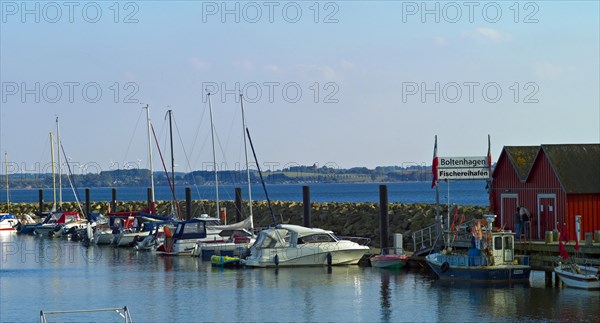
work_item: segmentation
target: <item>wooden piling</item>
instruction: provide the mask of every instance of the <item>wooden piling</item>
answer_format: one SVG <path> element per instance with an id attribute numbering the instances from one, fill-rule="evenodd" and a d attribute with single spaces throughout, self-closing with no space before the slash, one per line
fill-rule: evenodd
<path id="1" fill-rule="evenodd" d="M 552 276 L 553 272 L 551 271 L 545 271 L 545 286 L 548 287 L 552 287 Z"/>
<path id="2" fill-rule="evenodd" d="M 87 188 L 85 190 L 85 214 L 88 220 L 91 212 L 90 202 L 91 204 L 90 195 L 90 190 L 91 189 Z"/>
<path id="3" fill-rule="evenodd" d="M 116 188 L 112 188 L 111 206 L 111 212 L 117 212 L 117 192 Z"/>
<path id="4" fill-rule="evenodd" d="M 186 220 L 190 220 L 191 219 L 192 211 L 192 205 L 191 188 L 187 187 L 185 188 L 186 204 Z"/>
<path id="5" fill-rule="evenodd" d="M 311 206 L 310 187 L 308 186 L 304 186 L 302 187 L 303 197 L 303 211 L 304 209 L 303 218 L 303 225 L 306 227 L 310 228 L 311 226 Z"/>
<path id="6" fill-rule="evenodd" d="M 152 188 L 147 188 L 147 193 L 148 207 L 149 213 L 154 213 L 155 209 L 154 211 L 153 191 Z"/>
<path id="7" fill-rule="evenodd" d="M 44 190 L 40 189 L 38 191 L 38 209 L 40 214 L 44 213 L 43 212 L 43 191 Z"/>
<path id="8" fill-rule="evenodd" d="M 242 216 L 242 192 L 241 188 L 237 187 L 235 189 L 235 200 L 236 218 L 236 222 L 241 222 Z"/>
<path id="9" fill-rule="evenodd" d="M 388 190 L 386 185 L 380 185 L 379 192 L 380 190 L 380 238 L 381 236 L 380 245 L 381 249 L 389 247 L 389 232 L 388 228 L 389 224 L 388 217 Z"/>

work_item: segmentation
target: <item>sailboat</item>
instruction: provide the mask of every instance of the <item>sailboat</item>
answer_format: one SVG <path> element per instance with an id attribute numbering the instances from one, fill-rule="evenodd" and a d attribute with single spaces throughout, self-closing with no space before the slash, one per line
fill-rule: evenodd
<path id="1" fill-rule="evenodd" d="M 173 235 L 165 232 L 165 242 L 157 248 L 157 253 L 165 255 L 198 255 L 199 244 L 206 241 L 222 242 L 223 238 L 218 234 L 222 231 L 216 228 L 221 223 L 218 217 L 213 218 L 203 213 L 201 216 L 190 220 L 182 221 L 177 221 L 177 226 Z M 218 215 L 219 209 L 218 184 L 218 178 L 214 140 L 214 126 L 210 93 L 208 93 L 208 99 L 211 123 L 211 134 L 213 151 L 213 161 L 215 169 L 216 205 L 216 210 Z"/>
<path id="2" fill-rule="evenodd" d="M 62 175 L 60 161 L 60 157 L 62 148 L 62 144 L 60 140 L 60 135 L 59 118 L 56 116 L 57 143 L 58 155 L 59 163 L 57 168 L 59 173 L 59 201 L 58 212 L 56 206 L 56 191 L 54 167 L 54 158 L 53 139 L 52 134 L 50 134 L 51 144 L 52 168 L 53 172 L 54 200 L 53 208 L 48 216 L 47 221 L 40 225 L 35 227 L 34 232 L 38 235 L 45 237 L 60 237 L 72 228 L 84 228 L 86 221 L 82 221 L 79 212 L 62 212 Z M 77 204 L 79 205 L 77 194 L 69 177 L 70 184 L 74 194 Z"/>
<path id="3" fill-rule="evenodd" d="M 56 220 L 53 219 L 53 215 L 56 211 L 56 178 L 54 160 L 54 143 L 53 134 L 51 131 L 49 134 L 50 143 L 51 159 L 51 164 L 53 187 L 53 206 L 50 212 L 45 212 L 41 214 L 45 216 L 41 222 L 37 223 L 33 223 L 33 222 L 21 225 L 19 228 L 18 233 L 25 234 L 36 234 L 35 229 Z"/>
<path id="4" fill-rule="evenodd" d="M 155 214 L 155 195 L 154 174 L 152 154 L 152 147 L 151 136 L 152 128 L 149 109 L 149 104 L 144 107 L 146 110 L 148 145 L 148 153 L 150 169 L 151 186 L 150 195 L 150 204 L 147 210 L 132 212 L 116 212 L 107 214 L 113 223 L 118 223 L 111 226 L 113 237 L 112 244 L 118 247 L 134 247 L 138 241 L 141 241 L 151 234 L 150 226 L 144 226 L 142 222 L 153 221 L 167 221 L 169 217 L 162 217 Z M 103 238 L 98 236 L 98 241 Z"/>
<path id="5" fill-rule="evenodd" d="M 15 231 L 18 226 L 20 225 L 20 221 L 12 214 L 10 214 L 10 199 L 9 190 L 8 167 L 8 156 L 5 151 L 5 160 L 6 182 L 6 195 L 7 209 L 8 213 L 0 213 L 0 231 Z"/>
<path id="6" fill-rule="evenodd" d="M 256 237 L 254 233 L 251 185 L 247 146 L 246 127 L 245 113 L 243 103 L 243 96 L 240 92 L 240 98 L 242 118 L 242 129 L 243 135 L 246 170 L 248 189 L 248 198 L 249 216 L 241 222 L 234 224 L 215 227 L 215 229 L 221 229 L 219 235 L 223 237 L 229 237 L 226 241 L 220 242 L 205 242 L 201 241 L 197 249 L 197 253 L 201 254 L 204 260 L 212 259 L 212 255 L 223 256 L 236 256 L 243 259 L 246 256 L 251 244 L 255 241 Z M 221 257 L 218 261 L 222 261 Z"/>

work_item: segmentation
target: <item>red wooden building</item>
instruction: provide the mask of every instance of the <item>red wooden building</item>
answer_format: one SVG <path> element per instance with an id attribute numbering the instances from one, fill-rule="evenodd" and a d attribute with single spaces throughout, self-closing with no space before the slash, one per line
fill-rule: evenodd
<path id="1" fill-rule="evenodd" d="M 498 215 L 496 226 L 515 230 L 514 216 L 517 206 L 525 206 L 531 212 L 531 239 L 544 239 L 546 231 L 551 231 L 556 228 L 564 232 L 570 240 L 575 240 L 575 216 L 581 215 L 580 239 L 584 239 L 585 233 L 600 230 L 600 144 L 559 144 L 555 145 L 527 146 L 504 146 L 492 175 L 493 179 L 490 192 L 490 200 L 494 214 Z"/>

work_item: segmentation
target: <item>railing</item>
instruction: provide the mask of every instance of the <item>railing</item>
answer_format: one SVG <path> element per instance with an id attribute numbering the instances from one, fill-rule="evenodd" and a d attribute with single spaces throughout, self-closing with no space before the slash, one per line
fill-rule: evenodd
<path id="1" fill-rule="evenodd" d="M 421 250 L 432 248 L 434 243 L 437 236 L 436 227 L 439 224 L 434 224 L 412 233 L 413 247 L 414 252 Z"/>
<path id="2" fill-rule="evenodd" d="M 371 239 L 370 238 L 362 237 L 357 237 L 343 236 L 339 236 L 337 237 L 341 240 L 348 240 L 356 243 L 360 245 L 366 246 L 370 243 Z"/>
<path id="3" fill-rule="evenodd" d="M 470 229 L 473 225 L 475 220 L 470 220 L 463 223 L 454 231 L 442 230 L 443 237 L 438 239 L 436 227 L 440 224 L 434 224 L 417 231 L 413 232 L 412 236 L 413 244 L 413 251 L 416 252 L 422 250 L 432 249 L 437 243 L 444 243 L 449 237 L 451 246 L 455 243 L 470 241 L 472 235 Z"/>
<path id="4" fill-rule="evenodd" d="M 127 306 L 125 306 L 121 308 L 105 308 L 101 309 L 79 310 L 53 311 L 46 311 L 40 310 L 40 323 L 47 323 L 46 316 L 49 315 L 65 314 L 82 313 L 108 312 L 115 312 L 123 318 L 125 323 L 133 323 Z"/>

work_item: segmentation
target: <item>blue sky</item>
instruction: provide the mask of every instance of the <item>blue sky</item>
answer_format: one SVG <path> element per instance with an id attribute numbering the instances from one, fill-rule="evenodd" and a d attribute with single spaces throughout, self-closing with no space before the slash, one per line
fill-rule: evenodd
<path id="1" fill-rule="evenodd" d="M 248 123 L 260 161 L 275 169 L 295 164 L 340 167 L 421 164 L 431 163 L 434 135 L 438 135 L 440 156 L 475 156 L 487 153 L 487 135 L 491 134 L 493 158 L 497 158 L 504 145 L 527 145 L 600 142 L 599 61 L 599 6 L 597 1 L 493 2 L 422 2 L 364 1 L 316 2 L 154 1 L 119 2 L 117 7 L 112 1 L 76 2 L 71 9 L 62 2 L 20 2 L 2 1 L 0 40 L 1 111 L 0 150 L 8 152 L 13 171 L 34 171 L 50 161 L 48 132 L 55 131 L 54 116 L 60 116 L 62 141 L 70 160 L 88 170 L 107 170 L 127 164 L 148 167 L 145 129 L 140 103 L 149 104 L 162 151 L 167 155 L 165 113 L 169 105 L 173 110 L 181 139 L 175 138 L 176 170 L 209 169 L 212 159 L 205 87 L 213 88 L 212 104 L 220 146 L 217 159 L 223 168 L 234 168 L 243 161 L 240 109 L 234 93 L 240 88 L 251 102 L 245 102 Z"/>

